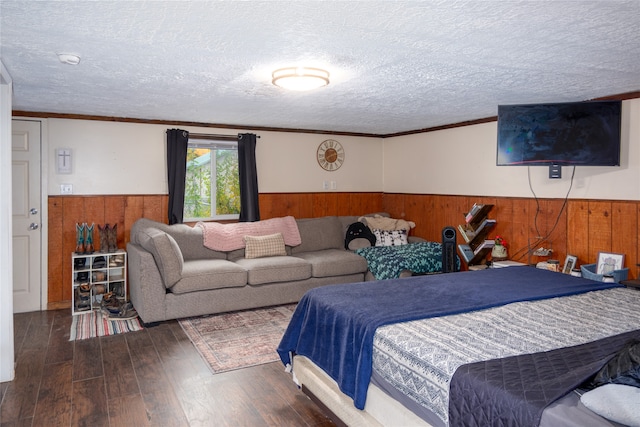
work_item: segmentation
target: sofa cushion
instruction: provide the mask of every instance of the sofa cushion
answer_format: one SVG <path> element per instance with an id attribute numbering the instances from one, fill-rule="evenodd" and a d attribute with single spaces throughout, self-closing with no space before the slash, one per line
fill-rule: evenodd
<path id="1" fill-rule="evenodd" d="M 247 285 L 247 273 L 245 269 L 231 261 L 214 259 L 207 260 L 197 260 L 185 261 L 181 279 L 170 288 L 171 292 L 175 294 L 181 294 L 196 291 L 236 287 L 241 287 Z"/>
<path id="2" fill-rule="evenodd" d="M 290 256 L 276 256 L 267 258 L 239 259 L 235 261 L 238 265 L 244 268 L 247 272 L 248 277 L 247 282 L 251 285 L 259 285 L 271 283 L 283 282 L 301 280 L 307 279 L 311 277 L 311 264 L 301 258 Z"/>
<path id="3" fill-rule="evenodd" d="M 317 251 L 294 255 L 311 263 L 313 277 L 329 277 L 353 274 L 366 272 L 368 267 L 365 258 L 361 256 L 343 249 L 329 249 L 327 250 Z"/>
<path id="4" fill-rule="evenodd" d="M 205 247 L 203 241 L 202 229 L 198 227 L 194 227 L 184 224 L 178 224 L 170 225 L 144 218 L 140 218 L 132 224 L 130 236 L 131 242 L 140 244 L 140 233 L 147 228 L 155 228 L 168 234 L 176 241 L 181 250 L 184 260 L 199 259 L 226 259 L 227 254 L 225 252 L 215 251 Z"/>
<path id="5" fill-rule="evenodd" d="M 184 262 L 181 250 L 175 240 L 168 234 L 158 229 L 151 227 L 141 230 L 138 234 L 138 241 L 141 246 L 152 254 L 157 265 L 164 282 L 165 287 L 169 288 L 175 284 L 181 278 Z"/>
<path id="6" fill-rule="evenodd" d="M 297 219 L 297 221 L 302 243 L 297 246 L 292 248 L 291 253 L 294 254 L 329 249 L 339 249 L 344 248 L 344 240 L 345 236 L 341 221 L 335 216 L 326 216 L 328 217 Z"/>
<path id="7" fill-rule="evenodd" d="M 285 243 L 282 233 L 275 233 L 275 234 L 260 236 L 244 236 L 245 248 L 245 258 L 251 259 L 252 258 L 256 258 L 278 256 L 286 256 Z"/>

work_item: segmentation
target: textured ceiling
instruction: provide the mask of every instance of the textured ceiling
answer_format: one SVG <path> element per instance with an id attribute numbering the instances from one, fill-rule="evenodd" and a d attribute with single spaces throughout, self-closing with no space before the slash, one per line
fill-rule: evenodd
<path id="1" fill-rule="evenodd" d="M 558 1 L 362 1 L 356 2 L 156 1 L 0 1 L 1 59 L 14 81 L 14 110 L 225 124 L 246 127 L 273 127 L 386 135 L 495 116 L 498 104 L 577 101 L 640 90 L 640 0 Z M 289 93 L 271 84 L 271 70 L 292 64 L 322 67 L 331 71 L 331 85 L 311 92 Z M 73 53 L 82 57 L 78 66 L 59 63 L 56 53 Z"/>

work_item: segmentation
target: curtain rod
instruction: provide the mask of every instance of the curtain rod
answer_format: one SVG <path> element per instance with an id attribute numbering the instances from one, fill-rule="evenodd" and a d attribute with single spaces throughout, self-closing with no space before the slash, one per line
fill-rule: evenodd
<path id="1" fill-rule="evenodd" d="M 222 140 L 237 141 L 238 139 L 238 135 L 211 134 L 189 133 L 189 136 L 195 138 L 193 139 L 214 140 Z M 260 135 L 256 135 L 257 138 L 260 138 Z"/>
<path id="2" fill-rule="evenodd" d="M 222 140 L 237 141 L 239 136 L 235 135 L 211 134 L 190 133 L 189 134 L 189 138 L 208 140 Z"/>

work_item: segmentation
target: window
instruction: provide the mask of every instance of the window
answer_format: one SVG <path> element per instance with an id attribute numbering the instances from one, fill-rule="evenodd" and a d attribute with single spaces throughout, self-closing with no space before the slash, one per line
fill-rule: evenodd
<path id="1" fill-rule="evenodd" d="M 185 187 L 184 216 L 186 221 L 214 219 L 238 219 L 240 210 L 239 170 L 238 163 L 237 141 L 189 140 L 187 154 L 187 166 Z"/>

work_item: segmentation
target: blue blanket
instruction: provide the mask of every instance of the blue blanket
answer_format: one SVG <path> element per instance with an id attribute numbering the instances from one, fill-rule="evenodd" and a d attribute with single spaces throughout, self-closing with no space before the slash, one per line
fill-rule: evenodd
<path id="1" fill-rule="evenodd" d="M 403 270 L 409 270 L 414 273 L 424 274 L 429 273 L 442 272 L 442 244 L 438 242 L 433 242 L 429 241 L 397 246 L 376 246 L 357 249 L 355 252 L 366 259 L 368 264 L 368 268 L 378 280 L 398 278 Z M 456 270 L 460 270 L 460 260 L 456 254 Z"/>
<path id="2" fill-rule="evenodd" d="M 310 290 L 301 299 L 277 350 L 283 363 L 288 365 L 293 354 L 307 356 L 336 381 L 343 393 L 354 399 L 354 406 L 363 410 L 372 369 L 373 336 L 377 328 L 389 324 L 460 313 L 493 307 L 519 301 L 535 300 L 575 294 L 621 286 L 617 284 L 598 282 L 530 267 L 510 267 L 470 272 L 462 272 L 320 287 Z"/>

